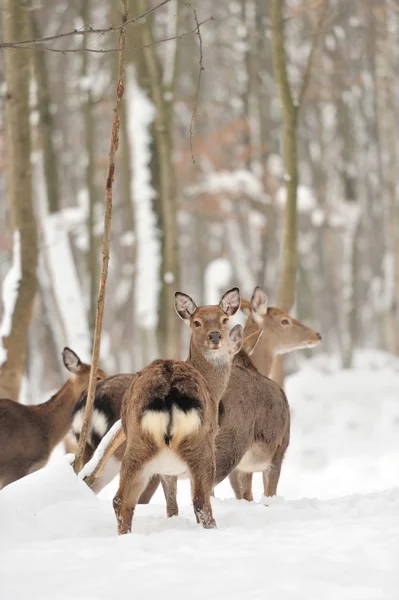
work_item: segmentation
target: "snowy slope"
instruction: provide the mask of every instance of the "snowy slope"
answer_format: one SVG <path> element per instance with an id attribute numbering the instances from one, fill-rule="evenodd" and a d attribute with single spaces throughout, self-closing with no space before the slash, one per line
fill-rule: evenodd
<path id="1" fill-rule="evenodd" d="M 48 467 L 4 489 L 0 494 L 0 598 L 13 600 L 22 598 L 67 600 L 135 598 L 198 599 L 208 598 L 337 600 L 356 599 L 396 600 L 399 596 L 399 506 L 398 455 L 399 370 L 397 361 L 380 353 L 361 353 L 351 371 L 339 372 L 332 360 L 319 357 L 287 381 L 287 389 L 293 412 L 292 442 L 283 470 L 279 497 L 268 501 L 269 506 L 233 500 L 227 482 L 218 487 L 213 506 L 219 529 L 206 532 L 196 525 L 189 499 L 189 487 L 184 481 L 179 484 L 180 517 L 166 520 L 162 496 L 158 491 L 152 505 L 137 507 L 132 534 L 118 538 L 111 502 L 115 481 L 97 498 L 74 474 L 66 458 L 55 458 Z M 256 483 L 258 498 L 261 492 L 259 476 Z"/>

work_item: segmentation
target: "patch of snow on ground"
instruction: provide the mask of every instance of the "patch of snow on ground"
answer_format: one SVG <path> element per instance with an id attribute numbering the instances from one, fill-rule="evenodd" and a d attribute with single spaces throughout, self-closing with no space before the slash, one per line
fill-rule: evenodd
<path id="1" fill-rule="evenodd" d="M 117 537 L 111 499 L 117 484 L 116 479 L 97 498 L 72 471 L 69 457 L 57 457 L 44 469 L 0 491 L 0 568 L 1 596 L 8 599 L 24 598 L 45 600 L 122 599 L 130 592 L 135 598 L 214 599 L 220 598 L 324 600 L 397 600 L 399 588 L 399 471 L 398 467 L 399 439 L 399 360 L 384 353 L 367 351 L 356 354 L 354 369 L 340 371 L 334 358 L 321 355 L 305 365 L 300 372 L 288 378 L 286 388 L 292 411 L 291 444 L 283 466 L 279 496 L 267 501 L 267 505 L 234 500 L 228 482 L 218 486 L 212 504 L 219 529 L 206 531 L 197 526 L 190 503 L 188 482 L 179 482 L 180 517 L 166 519 L 161 489 L 157 491 L 150 505 L 137 507 L 131 535 Z M 261 483 L 258 475 L 255 482 L 255 498 L 261 498 Z"/>

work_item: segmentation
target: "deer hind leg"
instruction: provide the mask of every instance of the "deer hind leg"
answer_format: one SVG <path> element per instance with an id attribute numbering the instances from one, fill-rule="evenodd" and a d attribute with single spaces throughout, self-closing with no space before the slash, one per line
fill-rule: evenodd
<path id="1" fill-rule="evenodd" d="M 215 467 L 213 449 L 211 445 L 208 447 L 201 447 L 197 456 L 193 456 L 191 452 L 188 456 L 181 453 L 182 457 L 185 461 L 189 468 L 191 476 L 192 502 L 197 523 L 201 523 L 204 528 L 209 529 L 216 527 L 216 523 L 213 517 L 210 499 L 214 483 Z"/>
<path id="2" fill-rule="evenodd" d="M 178 516 L 177 491 L 177 477 L 173 476 L 161 476 L 161 484 L 165 495 L 167 512 L 167 517 Z"/>
<path id="3" fill-rule="evenodd" d="M 130 532 L 135 508 L 141 493 L 146 486 L 148 482 L 150 475 L 145 473 L 145 464 L 156 454 L 156 450 L 149 451 L 148 446 L 143 448 L 137 447 L 126 449 L 122 462 L 119 488 L 113 500 L 113 506 L 118 526 L 118 534 L 122 535 Z"/>
<path id="4" fill-rule="evenodd" d="M 138 504 L 148 504 L 152 498 L 159 485 L 160 481 L 160 476 L 156 474 L 152 476 L 148 483 L 148 484 L 140 496 L 139 501 L 138 499 Z"/>
<path id="5" fill-rule="evenodd" d="M 236 498 L 238 499 L 242 499 L 242 493 L 239 476 L 239 472 L 235 469 L 230 473 L 229 478 L 230 484 L 234 492 Z"/>
<path id="6" fill-rule="evenodd" d="M 283 460 L 286 450 L 287 446 L 279 446 L 274 454 L 272 463 L 270 467 L 263 472 L 264 492 L 264 496 L 275 496 L 277 492 L 277 488 L 280 476 L 281 468 Z"/>
<path id="7" fill-rule="evenodd" d="M 239 471 L 238 476 L 239 481 L 242 492 L 242 498 L 252 503 L 253 499 L 252 490 L 252 485 L 253 473 L 250 473 Z"/>

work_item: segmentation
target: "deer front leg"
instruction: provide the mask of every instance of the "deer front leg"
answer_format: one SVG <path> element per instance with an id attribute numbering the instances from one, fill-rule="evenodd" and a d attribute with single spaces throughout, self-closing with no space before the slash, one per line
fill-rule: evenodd
<path id="1" fill-rule="evenodd" d="M 152 476 L 148 483 L 148 484 L 140 496 L 139 501 L 138 499 L 138 504 L 148 504 L 152 498 L 159 485 L 160 481 L 160 475 L 157 474 Z"/>
<path id="2" fill-rule="evenodd" d="M 235 469 L 230 473 L 229 478 L 230 484 L 234 492 L 235 496 L 238 500 L 242 498 L 242 492 L 240 484 L 238 471 Z"/>

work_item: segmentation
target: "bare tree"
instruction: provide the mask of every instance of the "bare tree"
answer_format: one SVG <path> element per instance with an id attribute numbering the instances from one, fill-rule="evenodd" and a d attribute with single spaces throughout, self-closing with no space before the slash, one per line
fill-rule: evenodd
<path id="1" fill-rule="evenodd" d="M 14 238 L 14 253 L 20 253 L 20 276 L 13 313 L 11 317 L 11 329 L 3 341 L 7 354 L 6 363 L 1 367 L 0 380 L 0 396 L 18 400 L 20 386 L 26 360 L 28 331 L 31 319 L 37 283 L 36 275 L 37 263 L 37 235 L 35 218 L 32 203 L 31 166 L 30 160 L 31 146 L 29 92 L 31 52 L 21 52 L 17 49 L 8 49 L 5 53 L 5 71 L 7 88 L 6 101 L 7 180 L 7 197 Z M 29 2 L 16 2 L 12 0 L 5 0 L 3 4 L 3 30 L 5 42 L 29 38 Z"/>

